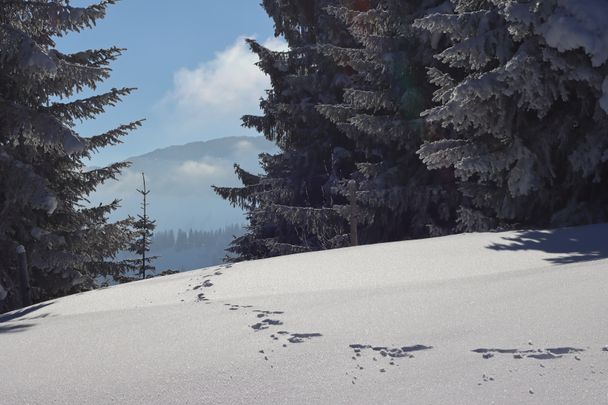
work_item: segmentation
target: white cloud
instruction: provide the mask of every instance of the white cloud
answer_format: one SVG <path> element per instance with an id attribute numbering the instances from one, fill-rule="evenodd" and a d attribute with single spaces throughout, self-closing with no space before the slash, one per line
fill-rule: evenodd
<path id="1" fill-rule="evenodd" d="M 237 142 L 235 146 L 236 146 L 236 151 L 235 151 L 237 155 L 241 155 L 245 153 L 249 153 L 256 149 L 256 146 L 251 142 L 247 140 L 242 140 L 238 142 Z"/>
<path id="2" fill-rule="evenodd" d="M 179 176 L 185 176 L 197 178 L 205 177 L 214 175 L 221 171 L 222 167 L 218 165 L 213 165 L 205 162 L 199 161 L 194 161 L 190 160 L 182 163 L 177 167 L 176 171 Z"/>
<path id="3" fill-rule="evenodd" d="M 264 90 L 270 87 L 269 79 L 255 64 L 259 58 L 251 52 L 245 41 L 245 37 L 239 37 L 231 46 L 217 53 L 212 60 L 203 62 L 195 69 L 182 68 L 174 74 L 174 87 L 166 99 L 175 104 L 177 108 L 183 112 L 192 112 L 207 113 L 211 111 L 219 113 L 257 111 L 259 100 L 264 94 Z M 287 44 L 281 39 L 272 38 L 263 42 L 264 46 L 274 50 L 287 50 Z"/>
<path id="4" fill-rule="evenodd" d="M 128 169 L 123 169 L 117 180 L 109 180 L 97 190 L 102 190 L 107 192 L 108 197 L 103 201 L 107 202 L 114 198 L 118 198 L 122 199 L 123 194 L 135 193 L 135 190 L 142 187 L 142 177 L 141 173 L 127 168 Z"/>

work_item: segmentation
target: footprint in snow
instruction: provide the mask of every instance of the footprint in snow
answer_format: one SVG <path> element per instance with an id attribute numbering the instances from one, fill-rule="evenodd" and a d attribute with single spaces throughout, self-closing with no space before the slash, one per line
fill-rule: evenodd
<path id="1" fill-rule="evenodd" d="M 480 348 L 472 350 L 471 352 L 480 353 L 484 359 L 489 359 L 497 355 L 511 355 L 516 359 L 529 358 L 539 360 L 550 360 L 562 358 L 565 355 L 574 355 L 576 359 L 578 353 L 584 352 L 584 349 L 569 347 L 555 347 L 557 348 L 535 349 L 524 350 L 516 349 L 486 348 Z"/>
<path id="2" fill-rule="evenodd" d="M 193 291 L 198 290 L 202 288 L 209 288 L 213 286 L 214 285 L 211 281 L 211 280 L 214 276 L 218 276 L 223 274 L 218 270 L 213 273 L 214 274 L 209 274 L 202 276 L 203 281 L 202 283 L 197 285 L 192 288 Z M 198 294 L 197 299 L 198 297 L 197 301 L 208 301 L 205 303 L 209 303 L 209 299 L 205 298 L 205 294 Z M 221 266 L 217 269 L 227 268 L 229 268 L 232 266 Z"/>
<path id="3" fill-rule="evenodd" d="M 284 323 L 283 322 L 279 320 L 267 319 L 262 320 L 262 321 L 251 326 L 251 328 L 257 331 L 265 329 L 268 329 L 269 326 L 274 326 L 281 325 Z"/>
<path id="4" fill-rule="evenodd" d="M 323 335 L 319 333 L 292 333 L 290 338 L 286 339 L 291 343 L 302 343 L 306 340 L 309 340 L 316 337 L 320 337 Z"/>
<path id="5" fill-rule="evenodd" d="M 259 314 L 256 316 L 261 317 L 263 317 L 267 315 L 273 315 L 284 314 L 284 312 L 282 311 L 275 311 L 257 310 L 253 310 L 252 312 Z M 248 306 L 249 308 L 253 306 Z"/>
<path id="6" fill-rule="evenodd" d="M 249 326 L 254 332 L 258 332 L 278 326 L 283 325 L 283 321 L 274 317 L 285 313 L 282 311 L 275 311 L 256 309 L 249 309 L 254 307 L 250 305 L 239 305 L 227 303 L 223 305 L 230 307 L 227 309 L 232 310 L 242 309 L 249 310 L 260 321 Z M 285 349 L 290 344 L 298 344 L 303 343 L 317 337 L 322 337 L 322 333 L 292 333 L 284 330 L 280 330 L 277 332 L 270 334 L 271 339 L 281 344 Z"/>
<path id="7" fill-rule="evenodd" d="M 348 346 L 353 350 L 352 360 L 357 362 L 354 369 L 358 371 L 365 369 L 361 364 L 364 362 L 369 362 L 369 367 L 375 367 L 381 373 L 386 373 L 389 368 L 399 366 L 398 361 L 407 358 L 413 358 L 415 352 L 425 351 L 434 348 L 431 346 L 422 345 L 404 346 L 398 347 L 376 346 L 364 344 L 352 344 Z M 353 376 L 353 385 L 357 376 Z"/>

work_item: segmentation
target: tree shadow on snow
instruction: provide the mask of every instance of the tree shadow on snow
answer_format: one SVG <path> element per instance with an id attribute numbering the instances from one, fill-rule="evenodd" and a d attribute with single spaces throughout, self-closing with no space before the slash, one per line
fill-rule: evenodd
<path id="1" fill-rule="evenodd" d="M 2 325 L 0 325 L 0 334 L 7 333 L 14 333 L 23 331 L 33 326 L 33 324 L 28 323 L 23 323 L 25 324 Z"/>
<path id="2" fill-rule="evenodd" d="M 608 224 L 597 224 L 588 226 L 556 229 L 544 231 L 532 230 L 520 231 L 515 237 L 503 237 L 504 243 L 494 243 L 487 248 L 499 251 L 518 251 L 535 250 L 547 253 L 561 255 L 560 257 L 544 259 L 552 263 L 559 264 L 576 263 L 608 258 L 608 244 L 605 239 L 608 234 Z"/>
<path id="3" fill-rule="evenodd" d="M 11 333 L 23 331 L 35 325 L 34 323 L 22 323 L 20 322 L 46 318 L 50 313 L 37 314 L 29 317 L 29 315 L 43 308 L 52 304 L 52 302 L 46 302 L 11 312 L 0 316 L 0 334 L 5 333 Z M 19 322 L 13 324 L 5 325 L 2 323 L 12 322 L 10 321 Z"/>

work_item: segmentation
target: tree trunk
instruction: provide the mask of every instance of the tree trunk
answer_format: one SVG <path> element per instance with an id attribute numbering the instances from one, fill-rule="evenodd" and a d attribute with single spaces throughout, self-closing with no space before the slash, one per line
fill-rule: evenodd
<path id="1" fill-rule="evenodd" d="M 16 249 L 16 251 L 18 258 L 18 263 L 20 282 L 21 303 L 22 307 L 26 307 L 32 305 L 31 289 L 29 279 L 28 267 L 27 260 L 26 250 L 23 245 L 19 245 Z"/>
<path id="2" fill-rule="evenodd" d="M 358 214 L 356 198 L 356 183 L 354 180 L 350 180 L 348 184 L 350 204 L 350 215 L 351 237 L 351 246 L 358 246 Z"/>

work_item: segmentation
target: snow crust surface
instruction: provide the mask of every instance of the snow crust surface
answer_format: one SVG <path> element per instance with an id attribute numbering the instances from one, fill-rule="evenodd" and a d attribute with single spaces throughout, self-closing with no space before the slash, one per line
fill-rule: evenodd
<path id="1" fill-rule="evenodd" d="M 374 245 L 282 257 L 204 269 L 66 297 L 0 316 L 0 404 L 370 404 L 605 404 L 608 397 L 608 289 L 608 224 L 548 231 L 467 234 L 424 240 Z"/>

